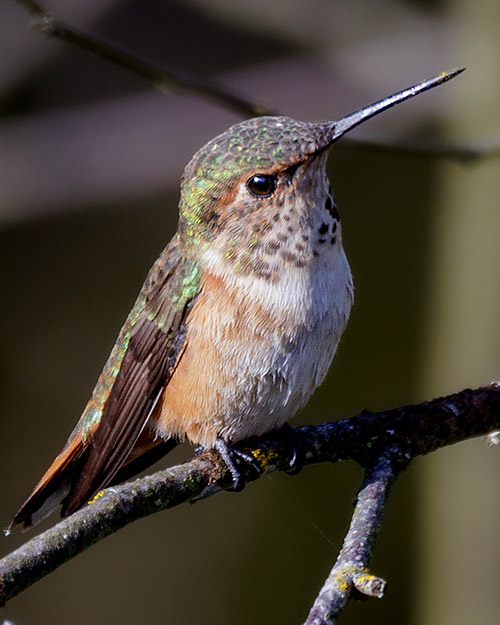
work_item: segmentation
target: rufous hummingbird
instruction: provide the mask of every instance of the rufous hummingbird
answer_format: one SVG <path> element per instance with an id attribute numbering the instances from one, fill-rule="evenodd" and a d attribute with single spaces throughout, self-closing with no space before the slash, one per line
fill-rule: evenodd
<path id="1" fill-rule="evenodd" d="M 281 427 L 306 403 L 327 372 L 348 319 L 353 299 L 352 275 L 342 246 L 340 221 L 325 170 L 329 150 L 341 136 L 382 111 L 449 80 L 463 70 L 445 73 L 377 102 L 333 122 L 307 123 L 284 117 L 260 117 L 238 123 L 200 149 L 186 167 L 182 177 L 178 231 L 153 266 L 135 304 L 122 329 L 85 410 L 65 446 L 15 516 L 9 529 L 19 525 L 32 526 L 61 504 L 63 517 L 81 508 L 99 489 L 126 479 L 149 466 L 185 438 L 205 448 L 218 448 L 237 482 L 238 474 L 230 448 L 235 442 Z"/>

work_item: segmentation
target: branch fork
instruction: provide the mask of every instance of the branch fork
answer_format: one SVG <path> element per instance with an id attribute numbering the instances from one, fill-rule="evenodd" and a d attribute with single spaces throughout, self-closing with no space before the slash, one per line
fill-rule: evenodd
<path id="1" fill-rule="evenodd" d="M 309 625 L 332 625 L 351 597 L 368 596 L 382 597 L 386 584 L 382 579 L 370 573 L 369 567 L 390 489 L 400 473 L 413 458 L 468 438 L 498 432 L 500 428 L 500 386 L 493 384 L 476 390 L 466 389 L 456 394 L 415 405 L 377 413 L 363 413 L 340 421 L 298 428 L 296 433 L 306 441 L 303 465 L 353 459 L 365 468 L 364 480 L 357 497 L 352 520 L 340 553 L 304 624 Z M 108 489 L 90 504 L 28 542 L 0 561 L 0 606 L 93 544 L 135 520 L 180 504 L 211 496 L 233 485 L 231 475 L 216 451 L 208 451 L 188 462 L 126 484 Z M 243 443 L 240 447 L 252 454 L 265 473 L 289 470 L 292 438 L 289 431 L 278 431 Z M 258 475 L 249 469 L 244 475 L 245 482 L 257 479 Z"/>

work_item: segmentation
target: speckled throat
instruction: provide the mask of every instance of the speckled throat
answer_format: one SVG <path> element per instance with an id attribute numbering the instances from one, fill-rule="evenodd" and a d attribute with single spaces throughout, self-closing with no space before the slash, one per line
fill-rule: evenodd
<path id="1" fill-rule="evenodd" d="M 284 172 L 277 182 L 277 188 L 272 197 L 259 199 L 260 206 L 255 209 L 255 201 L 243 187 L 227 210 L 224 222 L 220 224 L 213 245 L 235 272 L 245 275 L 251 274 L 275 282 L 285 270 L 296 269 L 311 269 L 318 259 L 332 253 L 332 247 L 341 245 L 340 221 L 325 170 L 327 154 L 321 154 L 302 163 L 291 171 Z"/>

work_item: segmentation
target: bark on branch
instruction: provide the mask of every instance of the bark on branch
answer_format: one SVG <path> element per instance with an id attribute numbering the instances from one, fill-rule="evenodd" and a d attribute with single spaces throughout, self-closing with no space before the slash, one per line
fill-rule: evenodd
<path id="1" fill-rule="evenodd" d="M 368 567 L 380 525 L 389 488 L 398 474 L 415 457 L 474 436 L 484 435 L 500 429 L 500 385 L 494 384 L 476 390 L 464 390 L 456 394 L 415 405 L 402 407 L 378 413 L 363 412 L 353 417 L 336 422 L 298 428 L 297 432 L 304 441 L 304 464 L 354 459 L 366 469 L 365 479 L 359 494 L 352 522 L 339 557 L 305 625 L 332 624 L 354 591 L 370 596 L 383 595 L 384 581 L 368 573 Z M 7 601 L 88 547 L 135 520 L 182 503 L 210 496 L 231 485 L 231 476 L 216 452 L 207 452 L 189 462 L 105 491 L 86 507 L 30 541 L 0 561 L 0 605 L 4 605 Z M 253 455 L 264 473 L 289 469 L 296 442 L 287 429 L 246 441 L 241 447 Z M 249 470 L 247 481 L 256 479 L 256 475 Z"/>

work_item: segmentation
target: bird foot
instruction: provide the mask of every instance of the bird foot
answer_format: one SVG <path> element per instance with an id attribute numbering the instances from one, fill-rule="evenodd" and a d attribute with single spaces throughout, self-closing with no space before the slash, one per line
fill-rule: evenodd
<path id="1" fill-rule="evenodd" d="M 231 447 L 222 439 L 218 438 L 215 443 L 214 448 L 221 456 L 228 468 L 232 478 L 233 482 L 231 490 L 236 492 L 240 491 L 244 488 L 246 480 L 241 468 L 243 464 L 252 469 L 255 473 L 260 474 L 262 470 L 259 464 L 253 455 L 244 451 Z"/>

